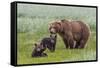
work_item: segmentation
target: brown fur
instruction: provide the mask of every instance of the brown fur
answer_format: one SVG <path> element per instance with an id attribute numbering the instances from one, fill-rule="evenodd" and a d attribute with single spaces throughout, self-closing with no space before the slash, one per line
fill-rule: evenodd
<path id="1" fill-rule="evenodd" d="M 74 21 L 63 20 L 59 21 L 56 21 L 50 24 L 49 30 L 51 34 L 56 33 L 58 33 L 62 38 L 66 46 L 66 48 L 84 48 L 87 41 L 89 37 L 90 33 L 89 27 L 84 23 L 81 21 Z"/>

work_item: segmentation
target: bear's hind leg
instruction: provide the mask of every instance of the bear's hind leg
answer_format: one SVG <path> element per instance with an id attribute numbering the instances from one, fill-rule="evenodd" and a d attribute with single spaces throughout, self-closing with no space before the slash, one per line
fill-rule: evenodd
<path id="1" fill-rule="evenodd" d="M 87 40 L 82 40 L 80 41 L 80 45 L 77 47 L 80 48 L 80 49 L 85 48 L 85 43 L 86 45 Z"/>
<path id="2" fill-rule="evenodd" d="M 80 45 L 80 42 L 76 42 L 75 48 L 77 49 Z"/>

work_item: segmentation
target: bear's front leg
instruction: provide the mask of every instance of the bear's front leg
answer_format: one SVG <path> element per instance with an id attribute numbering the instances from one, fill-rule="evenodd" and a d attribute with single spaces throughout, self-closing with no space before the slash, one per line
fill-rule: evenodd
<path id="1" fill-rule="evenodd" d="M 66 39 L 63 39 L 66 49 L 68 49 L 69 48 L 68 43 Z"/>
<path id="2" fill-rule="evenodd" d="M 74 41 L 72 32 L 68 31 L 67 33 L 66 31 L 66 36 L 65 37 L 67 41 L 69 48 L 72 49 L 74 48 Z"/>
<path id="3" fill-rule="evenodd" d="M 72 49 L 74 48 L 74 40 L 73 39 L 69 39 L 68 44 L 71 50 Z"/>
<path id="4" fill-rule="evenodd" d="M 52 52 L 55 52 L 56 45 L 54 44 L 52 44 Z"/>

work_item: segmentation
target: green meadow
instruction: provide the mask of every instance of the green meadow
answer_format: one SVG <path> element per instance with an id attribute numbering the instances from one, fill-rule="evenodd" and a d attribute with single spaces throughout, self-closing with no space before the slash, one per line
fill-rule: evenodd
<path id="1" fill-rule="evenodd" d="M 17 64 L 33 64 L 44 63 L 61 62 L 66 62 L 79 61 L 96 60 L 96 8 L 80 7 L 62 6 L 58 6 L 42 5 L 24 4 L 18 4 L 17 11 L 17 45 Z M 91 34 L 88 41 L 86 45 L 86 48 L 82 49 L 66 49 L 64 44 L 60 36 L 58 35 L 57 39 L 56 50 L 56 51 L 52 53 L 48 49 L 45 51 L 48 55 L 48 57 L 44 57 L 36 58 L 31 57 L 32 52 L 34 48 L 34 46 L 33 44 L 39 40 L 40 40 L 45 37 L 49 36 L 48 26 L 50 22 L 57 20 L 61 20 L 62 19 L 75 20 L 79 20 L 83 21 L 90 26 Z"/>

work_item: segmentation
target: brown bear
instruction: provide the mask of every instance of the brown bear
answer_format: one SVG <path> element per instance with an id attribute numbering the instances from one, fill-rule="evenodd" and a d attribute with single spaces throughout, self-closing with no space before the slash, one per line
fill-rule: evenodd
<path id="1" fill-rule="evenodd" d="M 70 21 L 63 19 L 64 20 L 56 21 L 52 22 L 49 27 L 49 30 L 51 34 L 56 34 L 57 33 L 61 36 L 63 40 L 65 45 L 66 45 L 66 48 L 71 48 L 69 49 L 76 48 L 84 48 L 87 41 L 89 37 L 90 33 L 89 27 L 83 22 L 81 21 Z"/>

